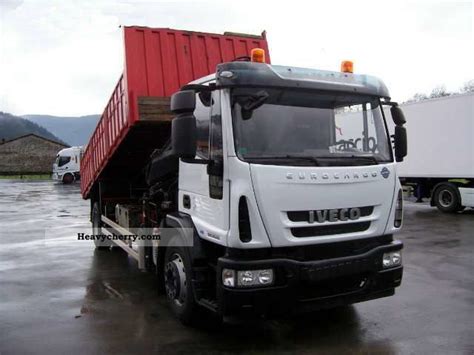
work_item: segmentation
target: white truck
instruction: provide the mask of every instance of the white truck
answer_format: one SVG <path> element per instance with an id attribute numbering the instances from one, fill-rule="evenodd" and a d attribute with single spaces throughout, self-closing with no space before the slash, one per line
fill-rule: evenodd
<path id="1" fill-rule="evenodd" d="M 125 69 L 90 140 L 81 164 L 81 190 L 83 198 L 90 199 L 93 239 L 97 248 L 106 253 L 110 246 L 119 246 L 136 259 L 139 268 L 156 274 L 159 287 L 164 291 L 171 309 L 183 323 L 196 321 L 204 308 L 220 317 L 245 314 L 269 315 L 288 314 L 344 305 L 393 295 L 401 283 L 403 271 L 401 252 L 404 243 L 393 237 L 401 230 L 403 201 L 396 165 L 407 153 L 403 111 L 391 100 L 387 88 L 379 78 L 352 73 L 352 63 L 344 61 L 340 72 L 272 65 L 264 58 L 269 58 L 265 37 L 229 33 L 222 35 L 165 29 L 125 28 Z M 393 146 L 387 129 L 387 120 L 395 122 Z M 358 127 L 348 140 L 341 135 L 348 126 Z M 148 243 L 148 235 L 161 237 Z M 384 114 L 383 106 L 391 107 Z"/>
<path id="2" fill-rule="evenodd" d="M 432 206 L 436 206 L 442 212 L 457 212 L 462 210 L 466 207 L 474 207 L 474 93 L 467 93 L 461 95 L 457 95 L 433 99 L 429 99 L 414 103 L 408 103 L 401 105 L 407 119 L 406 125 L 408 132 L 409 154 L 405 160 L 396 167 L 402 183 L 413 186 L 415 195 L 420 199 L 429 198 Z"/>
<path id="3" fill-rule="evenodd" d="M 53 171 L 52 176 L 53 180 L 61 182 L 65 184 L 69 184 L 74 182 L 80 180 L 80 164 L 83 152 L 83 146 L 75 146 L 60 150 L 57 155 L 54 163 L 53 164 Z"/>

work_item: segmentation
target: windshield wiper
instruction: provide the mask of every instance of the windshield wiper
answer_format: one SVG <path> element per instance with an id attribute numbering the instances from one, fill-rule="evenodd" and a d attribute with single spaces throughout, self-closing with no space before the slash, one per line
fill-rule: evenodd
<path id="1" fill-rule="evenodd" d="M 372 162 L 377 165 L 379 164 L 379 161 L 373 156 L 361 156 L 353 155 L 349 157 L 353 159 L 358 159 L 367 161 Z"/>
<path id="2" fill-rule="evenodd" d="M 377 165 L 380 163 L 378 159 L 373 156 L 367 155 L 362 156 L 354 155 L 334 155 L 332 156 L 319 156 L 319 158 L 332 159 L 358 160 L 360 161 L 360 160 L 376 164 Z"/>
<path id="3" fill-rule="evenodd" d="M 312 156 L 308 156 L 288 155 L 284 155 L 280 156 L 247 156 L 243 157 L 246 159 L 253 160 L 299 160 L 312 162 L 314 165 L 319 166 L 319 162 L 317 158 Z"/>

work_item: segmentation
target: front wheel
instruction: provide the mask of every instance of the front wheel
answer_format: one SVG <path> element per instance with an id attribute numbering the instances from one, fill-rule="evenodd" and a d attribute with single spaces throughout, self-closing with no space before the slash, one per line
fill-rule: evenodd
<path id="1" fill-rule="evenodd" d="M 69 184 L 73 183 L 75 179 L 74 180 L 74 176 L 70 173 L 66 173 L 66 175 L 65 173 L 62 179 L 62 182 L 65 184 Z"/>
<path id="2" fill-rule="evenodd" d="M 454 213 L 463 209 L 461 205 L 460 195 L 457 186 L 451 183 L 444 183 L 439 185 L 436 189 L 433 197 L 435 205 L 440 211 L 448 213 Z"/>
<path id="3" fill-rule="evenodd" d="M 188 251 L 177 243 L 178 239 L 174 239 L 167 248 L 165 253 L 164 278 L 165 290 L 168 303 L 173 312 L 182 323 L 188 325 L 197 320 L 198 314 L 198 306 L 195 301 L 192 282 L 191 263 L 191 259 Z"/>

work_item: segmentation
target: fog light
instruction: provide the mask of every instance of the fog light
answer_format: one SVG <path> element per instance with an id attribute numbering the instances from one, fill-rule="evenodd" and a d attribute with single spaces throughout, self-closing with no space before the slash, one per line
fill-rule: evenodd
<path id="1" fill-rule="evenodd" d="M 393 251 L 395 252 L 384 253 L 382 263 L 384 268 L 388 268 L 398 266 L 402 264 L 402 256 L 401 251 Z"/>
<path id="2" fill-rule="evenodd" d="M 224 286 L 231 287 L 235 287 L 235 271 L 230 269 L 223 269 L 222 274 L 222 282 Z"/>
<path id="3" fill-rule="evenodd" d="M 274 279 L 274 274 L 272 269 L 264 269 L 262 270 L 246 270 L 237 272 L 237 286 L 243 287 L 260 286 L 267 286 L 272 284 Z"/>

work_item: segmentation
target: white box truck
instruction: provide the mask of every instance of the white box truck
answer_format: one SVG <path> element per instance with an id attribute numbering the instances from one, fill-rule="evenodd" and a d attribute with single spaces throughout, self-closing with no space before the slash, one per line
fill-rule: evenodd
<path id="1" fill-rule="evenodd" d="M 397 170 L 403 184 L 415 186 L 415 195 L 419 198 L 430 198 L 431 205 L 444 212 L 456 212 L 462 210 L 466 207 L 474 207 L 474 93 L 465 94 L 425 100 L 419 102 L 402 104 L 403 110 L 407 119 L 409 154 L 405 160 L 397 166 Z M 394 125 L 389 122 L 391 132 Z"/>

